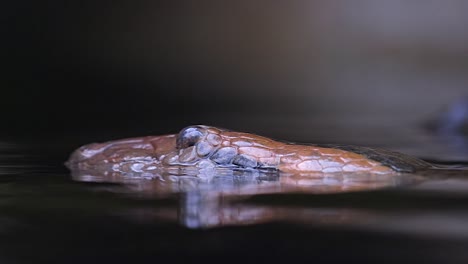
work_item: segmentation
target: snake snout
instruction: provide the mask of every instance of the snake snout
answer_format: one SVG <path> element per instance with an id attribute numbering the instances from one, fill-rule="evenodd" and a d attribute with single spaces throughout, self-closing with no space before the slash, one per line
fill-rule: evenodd
<path id="1" fill-rule="evenodd" d="M 206 129 L 202 126 L 190 126 L 181 130 L 178 135 L 176 141 L 176 145 L 177 149 L 182 149 L 190 147 L 195 145 L 199 140 L 203 138 L 206 133 Z"/>

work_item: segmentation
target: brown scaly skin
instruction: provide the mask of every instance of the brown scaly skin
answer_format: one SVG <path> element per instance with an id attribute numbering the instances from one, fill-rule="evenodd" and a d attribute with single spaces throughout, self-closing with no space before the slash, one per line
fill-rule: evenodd
<path id="1" fill-rule="evenodd" d="M 174 135 L 152 136 L 119 140 L 102 143 L 96 143 L 83 146 L 74 152 L 67 163 L 68 168 L 82 170 L 113 171 L 125 173 L 149 173 L 161 170 L 175 168 L 193 168 L 197 169 L 222 168 L 272 170 L 276 170 L 288 173 L 307 173 L 318 172 L 322 173 L 363 172 L 381 174 L 404 172 L 413 172 L 417 170 L 431 168 L 430 164 L 415 158 L 398 153 L 370 148 L 349 146 L 330 145 L 326 146 L 310 145 L 302 145 L 280 142 L 264 137 L 247 133 L 230 131 L 218 128 L 200 125 L 185 128 L 178 134 Z"/>

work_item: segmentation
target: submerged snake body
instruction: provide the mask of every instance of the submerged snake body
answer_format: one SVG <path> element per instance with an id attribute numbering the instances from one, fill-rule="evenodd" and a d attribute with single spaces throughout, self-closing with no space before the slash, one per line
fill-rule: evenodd
<path id="1" fill-rule="evenodd" d="M 421 160 L 405 155 L 385 150 L 364 147 L 337 145 L 301 145 L 276 141 L 265 137 L 247 133 L 230 131 L 218 128 L 198 125 L 185 128 L 178 134 L 158 136 L 152 136 L 119 140 L 102 143 L 96 143 L 83 146 L 72 153 L 67 165 L 70 169 L 87 170 L 112 171 L 126 173 L 150 173 L 161 169 L 182 168 L 204 169 L 209 168 L 221 168 L 273 170 L 289 173 L 310 173 L 314 172 L 327 173 L 352 172 L 364 172 L 381 174 L 403 172 L 412 172 L 431 167 L 431 165 Z"/>

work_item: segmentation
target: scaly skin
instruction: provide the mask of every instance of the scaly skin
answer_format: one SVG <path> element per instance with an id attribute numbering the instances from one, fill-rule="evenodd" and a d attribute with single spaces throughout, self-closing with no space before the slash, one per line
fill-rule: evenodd
<path id="1" fill-rule="evenodd" d="M 405 155 L 388 151 L 362 147 L 331 145 L 327 146 L 309 145 L 302 145 L 280 142 L 264 137 L 248 133 L 229 131 L 218 128 L 206 126 L 191 126 L 183 129 L 178 135 L 152 136 L 119 140 L 102 143 L 96 143 L 83 146 L 74 152 L 67 163 L 68 168 L 82 170 L 113 171 L 125 173 L 150 173 L 155 171 L 176 168 L 193 168 L 197 169 L 218 168 L 273 170 L 289 173 L 316 173 L 363 172 L 381 174 L 408 172 L 429 168 L 430 164 Z"/>

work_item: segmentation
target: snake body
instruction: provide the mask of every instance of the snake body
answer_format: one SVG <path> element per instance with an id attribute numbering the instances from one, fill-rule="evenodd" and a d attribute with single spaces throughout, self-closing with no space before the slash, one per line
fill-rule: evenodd
<path id="1" fill-rule="evenodd" d="M 416 158 L 399 153 L 386 150 L 364 147 L 341 145 L 303 145 L 280 142 L 269 138 L 248 133 L 231 131 L 209 126 L 198 125 L 184 128 L 177 134 L 132 138 L 85 145 L 74 151 L 66 163 L 69 168 L 83 170 L 114 171 L 124 173 L 150 173 L 157 170 L 175 168 L 193 168 L 197 169 L 218 168 L 273 170 L 288 173 L 328 173 L 363 172 L 380 174 L 413 172 L 429 168 L 430 164 Z"/>

